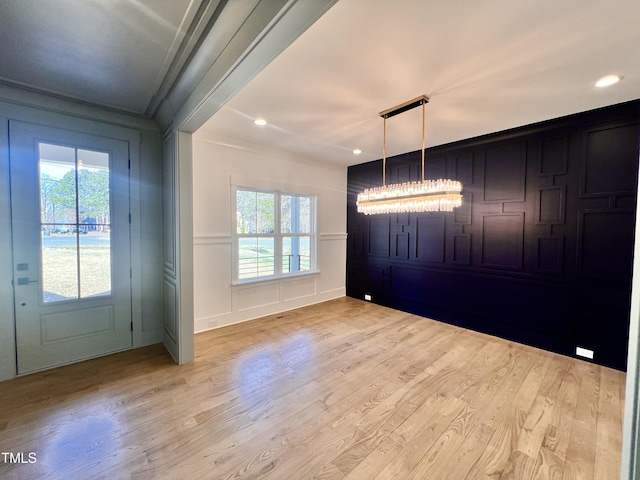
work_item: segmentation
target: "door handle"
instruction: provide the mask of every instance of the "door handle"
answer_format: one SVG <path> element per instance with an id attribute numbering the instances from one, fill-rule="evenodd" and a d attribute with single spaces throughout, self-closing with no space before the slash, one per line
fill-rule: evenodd
<path id="1" fill-rule="evenodd" d="M 37 280 L 31 281 L 26 277 L 22 277 L 17 279 L 17 285 L 20 286 L 27 285 L 31 283 L 37 283 Z"/>

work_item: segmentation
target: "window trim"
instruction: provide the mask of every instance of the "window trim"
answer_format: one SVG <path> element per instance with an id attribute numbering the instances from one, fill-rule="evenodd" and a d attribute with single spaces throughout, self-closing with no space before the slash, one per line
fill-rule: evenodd
<path id="1" fill-rule="evenodd" d="M 231 184 L 231 224 L 232 240 L 231 244 L 232 260 L 231 270 L 232 274 L 231 286 L 240 286 L 255 283 L 286 279 L 303 276 L 314 275 L 320 273 L 317 267 L 317 246 L 318 242 L 317 225 L 317 195 L 313 193 L 294 192 L 289 189 L 265 188 Z M 254 192 L 275 194 L 274 233 L 237 234 L 237 190 L 244 190 Z M 274 241 L 274 274 L 241 279 L 239 277 L 239 238 L 273 237 Z M 310 198 L 311 220 L 310 233 L 282 233 L 280 217 L 281 199 L 283 195 L 306 197 Z M 308 270 L 289 272 L 282 272 L 282 238 L 291 236 L 310 237 L 310 266 Z"/>

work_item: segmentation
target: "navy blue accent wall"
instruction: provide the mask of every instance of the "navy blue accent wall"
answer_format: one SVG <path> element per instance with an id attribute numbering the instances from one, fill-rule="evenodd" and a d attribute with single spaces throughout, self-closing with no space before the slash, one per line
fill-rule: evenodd
<path id="1" fill-rule="evenodd" d="M 594 362 L 622 370 L 626 369 L 640 130 L 640 100 L 428 149 L 426 155 L 425 178 L 456 178 L 463 183 L 464 205 L 452 213 L 401 214 L 369 216 L 357 213 L 355 203 L 357 192 L 382 183 L 382 160 L 348 168 L 347 245 L 347 295 L 362 299 L 368 293 L 376 303 L 575 357 L 576 345 L 595 351 Z M 387 184 L 420 179 L 420 151 L 416 151 L 387 159 Z"/>

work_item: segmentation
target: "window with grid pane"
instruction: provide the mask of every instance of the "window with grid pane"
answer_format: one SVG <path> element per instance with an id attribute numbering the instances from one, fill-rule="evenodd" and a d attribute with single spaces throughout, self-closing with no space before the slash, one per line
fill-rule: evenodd
<path id="1" fill-rule="evenodd" d="M 309 195 L 299 195 L 273 191 L 260 191 L 243 188 L 236 188 L 235 235 L 235 281 L 243 281 L 259 278 L 308 272 L 315 269 L 314 197 Z"/>

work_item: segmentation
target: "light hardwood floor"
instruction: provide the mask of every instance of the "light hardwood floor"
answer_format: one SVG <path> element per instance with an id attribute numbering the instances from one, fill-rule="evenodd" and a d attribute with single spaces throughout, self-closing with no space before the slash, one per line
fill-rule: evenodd
<path id="1" fill-rule="evenodd" d="M 148 347 L 0 383 L 0 452 L 23 453 L 27 463 L 34 452 L 36 463 L 6 464 L 0 454 L 0 479 L 274 479 L 437 480 L 492 479 L 617 480 L 619 473 L 624 385 L 624 373 L 349 298 L 344 298 L 197 335 L 195 363 L 175 367 L 161 346 Z"/>

